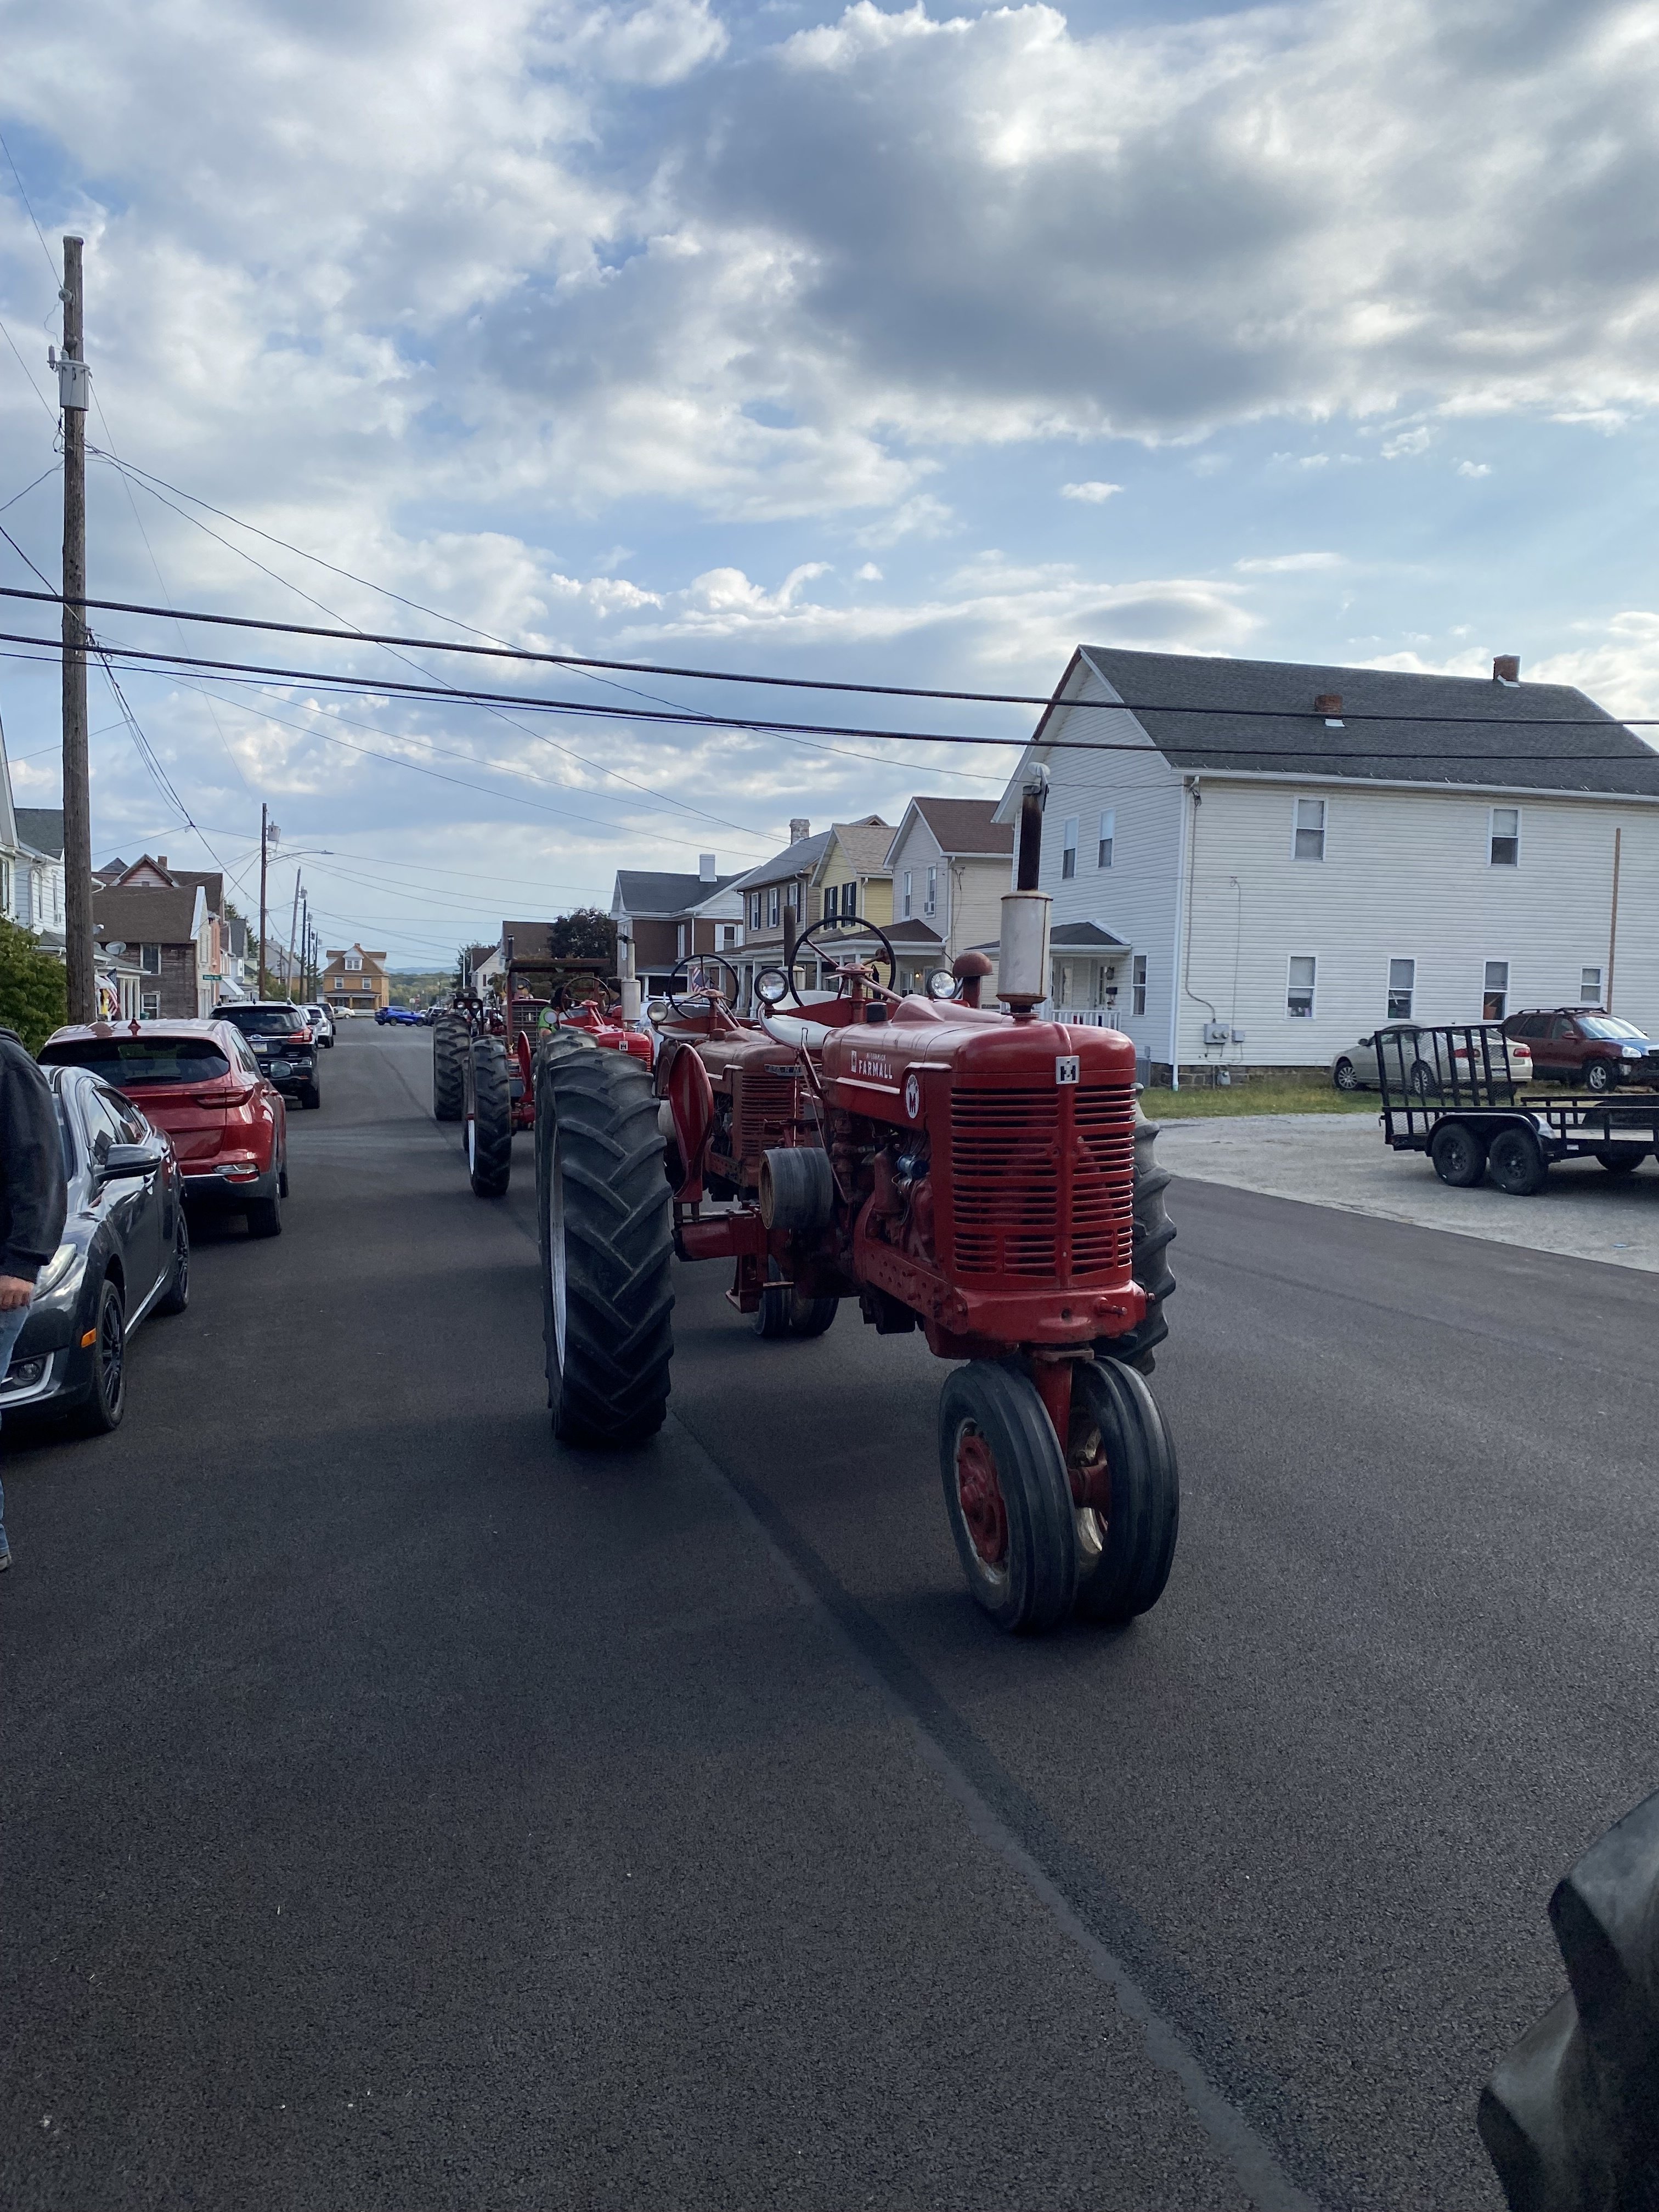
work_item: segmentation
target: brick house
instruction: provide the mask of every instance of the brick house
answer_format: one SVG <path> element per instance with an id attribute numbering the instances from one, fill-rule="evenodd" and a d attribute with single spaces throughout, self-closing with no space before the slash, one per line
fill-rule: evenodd
<path id="1" fill-rule="evenodd" d="M 94 934 L 100 951 L 112 952 L 118 945 L 139 964 L 138 1012 L 144 1018 L 197 1018 L 211 1010 L 212 997 L 204 1005 L 204 951 L 210 934 L 206 895 L 199 884 L 94 888 L 93 904 Z"/>
<path id="2" fill-rule="evenodd" d="M 718 873 L 715 854 L 700 854 L 699 873 L 618 870 L 610 910 L 620 942 L 632 940 L 635 975 L 647 995 L 660 992 L 678 960 L 693 951 L 718 952 L 733 957 L 738 940 L 743 904 L 734 891 L 739 877 Z"/>
<path id="3" fill-rule="evenodd" d="M 372 1012 L 389 1004 L 389 985 L 385 969 L 386 951 L 367 951 L 358 944 L 348 948 L 330 950 L 321 982 L 321 996 L 332 1012 Z"/>

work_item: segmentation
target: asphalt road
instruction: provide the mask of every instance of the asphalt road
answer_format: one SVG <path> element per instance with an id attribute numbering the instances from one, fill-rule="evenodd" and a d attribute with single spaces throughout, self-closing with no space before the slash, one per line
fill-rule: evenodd
<path id="1" fill-rule="evenodd" d="M 527 1139 L 505 1203 L 471 1197 L 452 1135 L 428 1118 L 428 1037 L 347 1024 L 317 1114 L 293 1115 L 287 1233 L 259 1246 L 234 1229 L 198 1242 L 192 1309 L 134 1340 L 129 1419 L 115 1438 L 14 1447 L 4 1471 L 16 1568 L 0 1587 L 5 1941 L 0 1946 L 0 2198 L 24 2208 L 854 2207 L 1494 2207 L 1472 2111 L 1490 2063 L 1560 1986 L 1542 1909 L 1557 1873 L 1659 1779 L 1654 1285 L 1643 1275 L 1194 1183 L 1178 1184 L 1176 1334 L 1157 1378 L 1183 1454 L 1183 1534 L 1164 1602 L 1131 1632 L 1004 1640 L 967 1600 L 939 1502 L 933 1424 L 942 1370 L 915 1339 L 877 1340 L 848 1309 L 817 1343 L 763 1345 L 730 1313 L 714 1267 L 680 1271 L 674 1415 L 655 1447 L 619 1462 L 560 1455 L 545 1425 Z"/>

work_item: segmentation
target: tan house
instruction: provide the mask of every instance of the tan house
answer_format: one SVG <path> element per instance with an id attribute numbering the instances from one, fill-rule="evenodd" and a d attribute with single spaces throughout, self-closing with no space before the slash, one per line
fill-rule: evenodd
<path id="1" fill-rule="evenodd" d="M 329 951 L 321 984 L 322 997 L 332 1012 L 372 1012 L 389 1004 L 389 985 L 384 964 L 388 956 L 386 951 L 368 951 L 356 944 L 350 948 Z"/>
<path id="2" fill-rule="evenodd" d="M 1010 889 L 1014 834 L 1012 825 L 996 822 L 997 801 L 921 796 L 911 800 L 886 856 L 891 871 L 892 926 L 888 933 L 899 957 L 899 988 L 921 988 L 930 970 L 951 967 L 958 954 L 1000 937 L 1002 896 Z"/>

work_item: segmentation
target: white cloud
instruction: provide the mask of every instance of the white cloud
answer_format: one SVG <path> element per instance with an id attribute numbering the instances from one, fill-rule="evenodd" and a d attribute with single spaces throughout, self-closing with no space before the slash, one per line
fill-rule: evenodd
<path id="1" fill-rule="evenodd" d="M 1064 483 L 1060 489 L 1060 496 L 1067 500 L 1092 504 L 1103 503 L 1121 491 L 1123 487 L 1118 484 L 1097 480 Z"/>
<path id="2" fill-rule="evenodd" d="M 1465 459 L 1456 463 L 1456 474 L 1462 477 L 1476 479 L 1489 476 L 1492 472 L 1490 465 L 1483 463 L 1476 463 Z"/>
<path id="3" fill-rule="evenodd" d="M 1419 424 L 1384 441 L 1380 448 L 1382 459 L 1389 459 L 1416 457 L 1426 451 L 1431 441 L 1431 432 L 1426 425 Z"/>
<path id="4" fill-rule="evenodd" d="M 1242 559 L 1235 562 L 1236 568 L 1243 573 L 1276 574 L 1332 570 L 1345 566 L 1344 557 L 1334 551 L 1323 550 L 1293 553 L 1285 555 Z"/>

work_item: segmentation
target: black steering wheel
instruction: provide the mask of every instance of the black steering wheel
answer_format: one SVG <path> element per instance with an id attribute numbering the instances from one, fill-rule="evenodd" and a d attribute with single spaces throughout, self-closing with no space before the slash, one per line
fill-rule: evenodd
<path id="1" fill-rule="evenodd" d="M 732 963 L 713 952 L 688 954 L 677 962 L 667 980 L 665 991 L 670 1005 L 677 1014 L 685 1016 L 686 1011 L 672 986 L 683 969 L 688 971 L 686 981 L 692 990 L 708 997 L 719 996 L 724 999 L 728 1007 L 735 1006 L 741 986 L 738 971 Z M 706 971 L 710 968 L 723 969 L 732 978 L 732 990 L 728 994 L 708 983 Z M 692 986 L 690 974 L 692 970 L 702 971 L 701 980 Z"/>
<path id="2" fill-rule="evenodd" d="M 811 925 L 796 939 L 793 956 L 797 961 L 810 945 L 822 962 L 826 956 L 833 957 L 830 948 L 813 943 L 820 931 L 854 930 L 876 939 L 887 961 L 887 975 L 884 988 L 890 993 L 896 993 L 896 958 L 890 943 L 880 927 L 861 918 L 838 918 L 833 921 L 826 917 Z M 799 1004 L 804 1004 L 791 972 L 791 994 Z"/>

